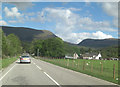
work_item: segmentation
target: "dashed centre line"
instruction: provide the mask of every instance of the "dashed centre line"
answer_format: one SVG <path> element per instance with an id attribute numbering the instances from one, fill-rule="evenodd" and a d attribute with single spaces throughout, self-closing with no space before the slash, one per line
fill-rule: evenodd
<path id="1" fill-rule="evenodd" d="M 45 72 L 43 72 L 46 76 L 54 82 L 57 86 L 61 87 L 59 83 L 53 79 L 50 75 Z M 33 64 L 35 64 L 38 69 L 42 70 L 42 68 L 37 65 L 33 62 Z"/>

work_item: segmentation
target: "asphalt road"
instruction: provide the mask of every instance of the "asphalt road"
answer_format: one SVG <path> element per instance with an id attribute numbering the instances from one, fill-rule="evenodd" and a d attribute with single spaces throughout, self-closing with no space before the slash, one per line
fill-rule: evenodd
<path id="1" fill-rule="evenodd" d="M 15 62 L 12 64 L 2 72 L 2 77 L 1 75 L 0 81 L 2 81 L 2 85 L 59 85 L 57 86 L 64 85 L 116 85 L 110 82 L 106 81 L 90 76 L 80 73 L 70 70 L 54 65 L 40 60 L 34 59 L 32 59 L 32 63 L 30 64 L 21 64 L 20 65 L 19 60 Z"/>

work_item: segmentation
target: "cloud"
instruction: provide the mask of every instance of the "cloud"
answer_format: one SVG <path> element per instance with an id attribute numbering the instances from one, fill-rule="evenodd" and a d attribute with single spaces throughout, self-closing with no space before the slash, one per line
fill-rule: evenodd
<path id="1" fill-rule="evenodd" d="M 24 14 L 20 13 L 18 9 L 17 8 L 17 7 L 10 8 L 6 7 L 4 8 L 5 16 L 8 18 L 13 20 L 8 20 L 9 23 L 25 23 L 23 22 L 27 19 L 24 18 L 26 18 Z"/>
<path id="2" fill-rule="evenodd" d="M 5 7 L 4 10 L 6 17 L 8 17 L 12 18 L 10 17 L 14 18 L 18 18 L 18 19 L 22 17 L 24 15 L 22 14 L 19 12 L 18 13 L 18 9 L 15 7 L 14 7 L 10 9 L 7 8 L 9 7 Z"/>
<path id="3" fill-rule="evenodd" d="M 60 28 L 63 29 L 63 31 L 67 31 L 67 32 L 75 30 L 97 30 L 97 31 L 99 30 L 104 31 L 108 31 L 113 32 L 114 30 L 114 32 L 118 30 L 111 28 L 111 24 L 107 21 L 94 21 L 89 17 L 81 17 L 80 15 L 76 14 L 71 10 L 68 8 L 69 9 L 61 8 L 45 8 L 43 11 L 43 13 L 47 12 L 47 16 L 46 18 L 47 20 L 56 22 L 56 31 L 59 31 Z M 62 25 L 62 28 L 61 27 Z"/>
<path id="4" fill-rule="evenodd" d="M 37 13 L 33 12 L 29 12 L 31 13 L 24 13 L 25 15 L 29 16 L 33 16 Z"/>
<path id="5" fill-rule="evenodd" d="M 11 20 L 7 22 L 11 23 L 17 23 L 17 21 L 13 20 Z"/>
<path id="6" fill-rule="evenodd" d="M 107 38 L 112 38 L 112 36 L 110 35 L 106 35 L 108 34 L 103 33 L 103 31 L 112 32 L 116 32 L 117 30 L 113 28 L 111 28 L 111 24 L 107 21 L 95 21 L 93 20 L 89 17 L 83 17 L 78 14 L 77 14 L 73 11 L 81 11 L 80 7 L 79 9 L 75 8 L 42 8 L 44 9 L 40 12 L 37 12 L 35 16 L 34 13 L 32 13 L 28 15 L 20 13 L 17 8 L 14 7 L 15 10 L 13 12 L 13 8 L 9 9 L 6 6 L 4 10 L 5 12 L 7 17 L 15 17 L 21 20 L 15 21 L 17 20 L 11 20 L 7 22 L 12 23 L 22 22 L 21 23 L 24 21 L 31 21 L 29 20 L 36 22 L 42 22 L 40 23 L 48 22 L 55 23 L 55 34 L 60 37 L 64 40 L 72 43 L 78 43 L 82 40 L 88 38 L 102 39 Z M 88 31 L 92 31 L 94 33 L 88 33 Z M 82 32 L 85 31 L 87 32 Z M 95 32 L 96 31 L 98 32 Z"/>
<path id="7" fill-rule="evenodd" d="M 95 32 L 97 33 L 92 33 L 91 37 L 92 35 L 93 37 L 94 38 L 101 39 L 110 38 L 114 38 L 110 35 L 108 35 L 100 31 Z"/>
<path id="8" fill-rule="evenodd" d="M 109 16 L 113 16 L 115 18 L 113 19 L 113 25 L 118 28 L 118 9 L 120 9 L 120 8 L 118 8 L 118 2 L 104 2 L 104 3 L 102 3 L 102 7 L 103 9 Z M 120 7 L 120 6 L 119 6 Z"/>
<path id="9" fill-rule="evenodd" d="M 81 11 L 83 9 L 79 8 L 69 8 L 69 10 L 74 11 Z"/>
<path id="10" fill-rule="evenodd" d="M 23 10 L 25 10 L 34 6 L 35 5 L 31 2 L 24 2 L 20 1 L 22 2 L 8 2 L 11 4 L 15 5 L 18 9 Z"/>
<path id="11" fill-rule="evenodd" d="M 100 31 L 95 31 L 97 32 L 90 33 L 86 32 L 78 33 L 71 33 L 63 35 L 58 35 L 58 36 L 63 38 L 63 40 L 73 43 L 77 44 L 81 42 L 83 40 L 89 38 L 96 39 L 100 39 L 113 38 L 112 36 L 104 33 Z"/>
<path id="12" fill-rule="evenodd" d="M 47 18 L 45 18 L 44 13 L 45 12 L 38 12 L 36 17 L 31 17 L 30 20 L 35 22 L 39 22 L 44 23 L 45 22 Z"/>
<path id="13" fill-rule="evenodd" d="M 118 2 L 104 2 L 102 5 L 102 6 L 104 10 L 108 15 L 113 16 L 117 18 L 118 16 Z"/>
<path id="14" fill-rule="evenodd" d="M 106 35 L 108 34 L 103 33 L 103 31 L 112 32 L 117 32 L 117 30 L 113 28 L 111 28 L 111 24 L 107 21 L 94 21 L 89 17 L 82 17 L 79 15 L 75 13 L 74 12 L 72 7 L 72 9 L 68 8 L 44 8 L 40 13 L 39 11 L 39 15 L 38 14 L 37 12 L 38 17 L 37 15 L 37 17 L 35 18 L 31 18 L 31 20 L 35 21 L 46 22 L 44 21 L 50 22 L 54 22 L 55 24 L 55 34 L 63 39 L 63 40 L 74 43 L 78 43 L 82 40 L 88 38 L 104 39 L 105 38 L 112 38 L 112 36 L 110 35 Z M 87 32 L 82 33 L 80 33 L 84 31 L 90 31 L 94 32 L 93 31 L 96 33 L 86 33 Z M 75 7 L 74 9 L 76 9 Z M 96 31 L 98 32 L 95 32 Z"/>
<path id="15" fill-rule="evenodd" d="M 0 19 L 1 21 L 2 17 L 0 14 Z"/>
<path id="16" fill-rule="evenodd" d="M 8 23 L 13 23 L 11 24 L 16 23 L 24 23 L 27 19 L 22 18 L 18 20 L 9 20 Z"/>
<path id="17" fill-rule="evenodd" d="M 0 20 L 0 26 L 8 25 L 7 22 L 3 21 L 5 20 Z"/>
<path id="18" fill-rule="evenodd" d="M 117 28 L 120 27 L 120 23 L 118 21 L 118 18 L 114 18 L 113 23 L 114 26 L 117 27 Z M 119 24 L 119 26 L 118 26 L 118 22 Z"/>
<path id="19" fill-rule="evenodd" d="M 42 11 L 45 13 L 47 13 L 47 20 L 52 21 L 50 22 L 55 22 L 56 24 L 55 32 L 57 36 L 61 37 L 63 40 L 74 43 L 78 43 L 82 40 L 88 38 L 102 39 L 107 38 L 112 38 L 112 36 L 110 35 L 108 35 L 102 32 L 102 31 L 115 32 L 118 30 L 111 28 L 111 24 L 107 21 L 93 21 L 91 18 L 87 17 L 81 17 L 80 15 L 76 14 L 70 9 L 68 8 L 69 9 L 61 8 L 46 8 Z M 84 30 L 91 31 L 98 31 L 94 33 L 89 33 L 83 32 L 85 33 L 78 33 L 81 31 L 86 31 Z"/>
<path id="20" fill-rule="evenodd" d="M 111 27 L 110 23 L 107 21 L 93 21 L 91 18 L 87 17 L 80 18 L 82 17 L 80 17 L 77 23 L 78 23 L 78 28 L 86 30 L 95 30 L 99 31 L 97 30 L 106 31 L 112 32 L 117 31 L 116 29 L 112 28 Z"/>

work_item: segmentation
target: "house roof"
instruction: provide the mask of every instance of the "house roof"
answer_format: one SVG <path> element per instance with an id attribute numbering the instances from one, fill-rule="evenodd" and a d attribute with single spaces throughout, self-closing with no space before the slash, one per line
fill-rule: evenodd
<path id="1" fill-rule="evenodd" d="M 81 56 L 86 57 L 90 57 L 97 56 L 99 54 L 97 53 L 86 53 Z"/>

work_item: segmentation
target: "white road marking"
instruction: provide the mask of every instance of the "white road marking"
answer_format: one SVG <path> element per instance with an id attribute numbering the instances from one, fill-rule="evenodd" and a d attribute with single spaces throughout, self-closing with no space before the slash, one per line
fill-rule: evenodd
<path id="1" fill-rule="evenodd" d="M 60 87 L 61 87 L 60 84 L 59 84 L 49 75 L 45 72 L 43 73 L 48 76 L 54 83 Z"/>
<path id="2" fill-rule="evenodd" d="M 0 82 L 11 70 L 15 67 L 16 63 L 10 70 L 3 75 L 0 79 Z"/>
<path id="3" fill-rule="evenodd" d="M 45 72 L 43 73 L 49 78 L 57 85 L 60 87 L 61 87 L 59 83 L 58 85 L 58 82 L 57 82 L 49 75 Z M 42 68 L 37 65 L 33 62 L 33 64 L 35 64 L 36 65 L 38 69 L 42 70 Z"/>
<path id="4" fill-rule="evenodd" d="M 39 66 L 35 65 L 41 70 L 42 70 Z"/>
<path id="5" fill-rule="evenodd" d="M 43 69 L 37 65 L 33 62 L 33 65 L 34 63 L 37 67 L 38 68 L 41 70 Z"/>
<path id="6" fill-rule="evenodd" d="M 36 65 L 33 61 L 31 62 Z"/>

